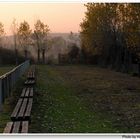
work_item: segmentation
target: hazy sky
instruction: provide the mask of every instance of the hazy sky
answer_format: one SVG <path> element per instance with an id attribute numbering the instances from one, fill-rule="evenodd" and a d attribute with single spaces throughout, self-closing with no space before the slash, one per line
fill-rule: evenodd
<path id="1" fill-rule="evenodd" d="M 27 20 L 31 27 L 32 29 L 34 25 L 34 24 L 37 19 L 41 19 L 43 22 L 48 24 L 50 28 L 51 32 L 68 32 L 72 31 L 74 32 L 78 32 L 80 29 L 79 25 L 82 20 L 84 17 L 84 13 L 86 9 L 83 3 L 0 3 L 0 21 L 4 24 L 5 30 L 8 35 L 11 34 L 11 24 L 13 20 L 13 18 L 16 18 L 18 23 L 22 22 L 23 20 Z"/>

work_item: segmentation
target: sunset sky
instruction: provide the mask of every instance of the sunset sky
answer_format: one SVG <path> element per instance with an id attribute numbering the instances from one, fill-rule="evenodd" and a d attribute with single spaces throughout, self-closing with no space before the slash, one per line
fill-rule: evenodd
<path id="1" fill-rule="evenodd" d="M 11 24 L 13 20 L 15 17 L 18 23 L 18 24 L 24 20 L 28 21 L 29 25 L 30 23 L 31 28 L 33 28 L 34 24 L 37 19 L 41 19 L 43 22 L 48 24 L 50 28 L 51 32 L 59 33 L 62 32 L 68 32 L 72 31 L 74 32 L 78 32 L 80 29 L 79 25 L 82 20 L 84 17 L 84 13 L 86 10 L 83 3 L 0 3 L 0 20 L 4 25 L 5 31 L 7 35 L 10 35 L 11 33 Z"/>

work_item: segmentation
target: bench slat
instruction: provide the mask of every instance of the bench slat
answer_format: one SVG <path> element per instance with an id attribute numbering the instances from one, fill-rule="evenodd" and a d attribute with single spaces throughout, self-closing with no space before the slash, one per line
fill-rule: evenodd
<path id="1" fill-rule="evenodd" d="M 23 101 L 23 103 L 20 109 L 20 111 L 17 117 L 20 119 L 24 117 L 24 113 L 27 105 L 27 100 L 26 97 Z"/>
<path id="2" fill-rule="evenodd" d="M 18 113 L 22 103 L 23 99 L 20 98 L 18 101 L 18 103 L 17 103 L 15 108 L 14 109 L 14 110 L 11 115 L 11 118 L 12 120 L 15 119 Z"/>
<path id="3" fill-rule="evenodd" d="M 17 121 L 15 122 L 8 122 L 3 132 L 4 133 L 28 133 L 28 131 L 29 121 Z"/>
<path id="4" fill-rule="evenodd" d="M 30 117 L 32 106 L 33 100 L 34 99 L 30 98 L 28 104 L 25 114 L 25 118 L 29 119 Z"/>
<path id="5" fill-rule="evenodd" d="M 28 81 L 30 79 L 35 79 L 35 72 L 32 70 L 28 72 L 27 77 Z"/>
<path id="6" fill-rule="evenodd" d="M 3 133 L 11 133 L 13 122 L 8 122 L 6 125 L 6 126 Z"/>
<path id="7" fill-rule="evenodd" d="M 33 88 L 30 88 L 30 97 L 33 97 Z"/>
<path id="8" fill-rule="evenodd" d="M 26 80 L 24 84 L 27 85 L 31 85 L 35 84 L 35 80 Z"/>
<path id="9" fill-rule="evenodd" d="M 33 97 L 33 93 L 34 95 L 33 91 L 34 93 L 33 87 L 24 88 L 26 89 L 26 92 L 21 94 L 21 98 L 28 98 Z"/>
<path id="10" fill-rule="evenodd" d="M 25 97 L 29 97 L 30 89 L 31 88 L 27 88 L 26 92 Z"/>
<path id="11" fill-rule="evenodd" d="M 34 80 L 33 81 L 32 79 L 31 84 L 34 84 Z"/>
<path id="12" fill-rule="evenodd" d="M 23 88 L 22 92 L 21 97 L 24 97 L 26 92 L 27 88 Z"/>
<path id="13" fill-rule="evenodd" d="M 19 133 L 20 127 L 20 122 L 14 122 L 12 133 Z"/>
<path id="14" fill-rule="evenodd" d="M 28 128 L 29 122 L 28 121 L 24 121 L 23 120 L 22 125 L 21 133 L 28 133 Z"/>

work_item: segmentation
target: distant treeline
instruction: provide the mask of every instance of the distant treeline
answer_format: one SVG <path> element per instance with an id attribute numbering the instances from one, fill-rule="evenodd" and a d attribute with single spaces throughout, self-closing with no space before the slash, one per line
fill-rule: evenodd
<path id="1" fill-rule="evenodd" d="M 12 23 L 11 28 L 13 35 L 13 43 L 15 54 L 13 57 L 15 57 L 15 64 L 18 64 L 20 61 L 19 55 L 19 50 L 21 51 L 22 49 L 22 54 L 24 54 L 24 60 L 29 59 L 31 52 L 30 53 L 30 48 L 33 47 L 37 54 L 37 60 L 39 63 L 41 62 L 45 63 L 45 53 L 47 49 L 47 44 L 46 46 L 47 40 L 47 36 L 49 31 L 49 27 L 41 21 L 38 19 L 34 25 L 34 29 L 32 30 L 30 27 L 29 23 L 26 21 L 25 20 L 18 25 L 16 19 L 14 19 Z M 6 46 L 2 44 L 5 43 L 4 37 L 6 34 L 4 29 L 4 25 L 0 22 L 0 46 L 3 46 L 3 48 L 6 48 Z M 8 53 L 12 53 L 12 51 L 5 50 L 8 52 L 2 52 L 3 55 L 1 56 L 7 56 L 4 54 Z M 0 61 L 3 62 L 2 58 L 1 57 Z M 42 58 L 41 60 L 41 56 L 42 54 Z M 9 61 L 11 61 L 10 59 Z"/>
<path id="2" fill-rule="evenodd" d="M 53 63 L 54 64 L 58 64 L 59 62 L 58 58 L 59 54 L 68 54 L 70 58 L 69 59 L 70 62 L 73 62 L 77 56 L 73 55 L 77 55 L 80 47 L 80 41 L 79 34 L 74 33 L 70 31 L 70 34 L 61 36 L 62 35 L 51 36 L 49 30 L 50 32 L 49 26 L 45 23 L 38 19 L 35 23 L 33 29 L 31 29 L 29 23 L 25 20 L 19 24 L 18 25 L 16 19 L 13 19 L 13 21 L 11 27 L 13 35 L 9 37 L 5 36 L 6 34 L 4 28 L 4 23 L 3 25 L 0 21 L 0 42 L 1 50 L 0 64 L 7 64 L 7 63 L 11 64 L 12 63 L 18 65 L 22 59 L 23 60 L 29 59 L 37 63 L 49 64 Z M 5 48 L 9 48 L 11 50 L 3 49 Z M 3 60 L 6 59 L 6 61 Z"/>
<path id="3" fill-rule="evenodd" d="M 5 48 L 0 47 L 0 65 L 11 64 L 15 64 L 16 57 L 15 52 L 14 50 L 10 50 Z M 18 63 L 22 63 L 25 59 L 24 56 L 22 56 L 19 52 L 18 57 Z"/>
<path id="4" fill-rule="evenodd" d="M 85 18 L 81 24 L 81 29 L 82 57 L 84 62 L 87 63 L 91 63 L 99 65 L 104 67 L 108 67 L 118 70 L 116 71 L 130 72 L 132 71 L 135 64 L 139 65 L 140 61 L 139 59 L 140 51 L 140 4 L 136 3 L 130 4 L 132 3 L 105 3 L 96 4 L 94 3 L 88 3 L 87 5 L 86 3 L 87 10 L 85 14 Z"/>

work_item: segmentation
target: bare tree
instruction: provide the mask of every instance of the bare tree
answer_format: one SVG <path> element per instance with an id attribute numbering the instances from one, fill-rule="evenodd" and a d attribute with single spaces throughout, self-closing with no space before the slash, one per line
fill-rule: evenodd
<path id="1" fill-rule="evenodd" d="M 15 58 L 16 60 L 15 61 L 17 66 L 18 62 L 18 55 L 17 42 L 17 37 L 18 29 L 18 25 L 15 18 L 14 17 L 11 27 L 13 35 L 14 44 L 15 54 Z"/>

